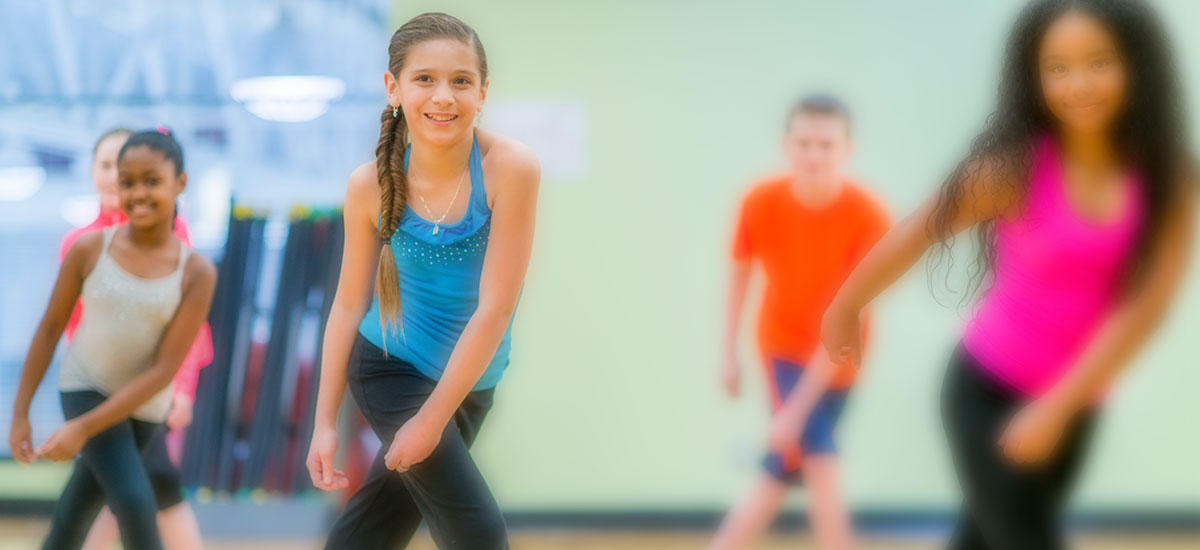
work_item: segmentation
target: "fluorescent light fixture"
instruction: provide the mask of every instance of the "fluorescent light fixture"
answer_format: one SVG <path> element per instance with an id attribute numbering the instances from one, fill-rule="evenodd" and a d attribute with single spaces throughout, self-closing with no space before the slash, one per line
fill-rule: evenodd
<path id="1" fill-rule="evenodd" d="M 230 92 L 233 98 L 244 106 L 248 111 L 265 120 L 281 122 L 305 122 L 318 118 L 328 110 L 329 103 L 340 99 L 345 91 L 345 83 L 338 78 L 319 76 L 265 76 L 237 80 L 231 87 Z"/>
<path id="2" fill-rule="evenodd" d="M 82 227 L 88 225 L 96 219 L 100 211 L 100 198 L 98 194 L 86 194 L 66 197 L 61 204 L 59 212 L 62 218 L 75 227 Z"/>
<path id="3" fill-rule="evenodd" d="M 0 167 L 0 201 L 11 202 L 23 201 L 35 195 L 45 182 L 46 174 L 43 168 L 36 166 L 18 166 L 14 167 Z"/>

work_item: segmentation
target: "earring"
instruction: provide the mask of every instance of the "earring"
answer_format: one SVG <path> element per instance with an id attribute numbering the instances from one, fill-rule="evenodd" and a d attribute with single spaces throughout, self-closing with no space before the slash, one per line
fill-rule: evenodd
<path id="1" fill-rule="evenodd" d="M 397 106 L 393 106 L 392 109 L 392 114 L 393 118 L 398 118 L 399 111 Z"/>

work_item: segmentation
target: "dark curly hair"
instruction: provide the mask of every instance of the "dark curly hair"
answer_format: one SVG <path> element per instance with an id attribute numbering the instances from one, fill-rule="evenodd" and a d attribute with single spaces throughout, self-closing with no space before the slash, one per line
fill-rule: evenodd
<path id="1" fill-rule="evenodd" d="M 1038 136 L 1056 133 L 1056 124 L 1043 99 L 1037 67 L 1038 49 L 1049 26 L 1061 16 L 1074 10 L 1095 18 L 1111 32 L 1127 65 L 1128 97 L 1114 129 L 1114 140 L 1123 158 L 1140 171 L 1145 181 L 1146 225 L 1135 248 L 1133 259 L 1126 273 L 1126 283 L 1136 282 L 1161 231 L 1164 215 L 1195 165 L 1191 158 L 1181 92 L 1167 36 L 1155 12 L 1141 0 L 1034 0 L 1020 13 L 1008 41 L 1000 81 L 998 103 L 983 129 L 973 142 L 967 155 L 943 182 L 927 226 L 930 236 L 940 243 L 929 266 L 930 283 L 933 287 L 933 272 L 939 265 L 952 266 L 952 224 L 970 181 L 986 181 L 990 191 L 1020 198 L 1027 194 L 1034 145 Z M 976 225 L 977 256 L 968 270 L 969 281 L 964 300 L 978 290 L 992 273 L 996 259 L 994 219 Z M 985 169 L 987 177 L 977 177 Z"/>

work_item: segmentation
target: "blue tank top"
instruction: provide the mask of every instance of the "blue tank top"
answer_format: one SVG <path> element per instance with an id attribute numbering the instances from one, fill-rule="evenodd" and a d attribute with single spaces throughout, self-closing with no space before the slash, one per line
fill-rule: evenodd
<path id="1" fill-rule="evenodd" d="M 470 188 L 468 209 L 460 222 L 438 226 L 436 235 L 433 223 L 421 217 L 408 205 L 390 242 L 399 274 L 402 325 L 389 324 L 386 339 L 380 320 L 378 297 L 373 299 L 370 309 L 360 324 L 359 331 L 363 337 L 392 356 L 410 363 L 423 374 L 435 380 L 440 379 L 452 352 L 468 321 L 477 308 L 482 265 L 489 238 L 491 211 L 487 204 L 478 141 L 474 140 L 469 158 Z M 473 389 L 478 390 L 490 388 L 497 384 L 508 364 L 511 344 L 511 320 L 495 354 Z M 405 170 L 409 162 L 406 154 Z"/>

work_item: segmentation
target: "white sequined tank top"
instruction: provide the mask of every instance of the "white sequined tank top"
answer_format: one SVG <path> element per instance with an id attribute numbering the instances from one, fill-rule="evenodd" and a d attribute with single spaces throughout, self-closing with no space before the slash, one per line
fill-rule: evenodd
<path id="1" fill-rule="evenodd" d="M 167 326 L 174 317 L 182 296 L 182 276 L 191 250 L 182 243 L 178 267 L 168 275 L 156 278 L 143 278 L 130 273 L 116 263 L 108 252 L 116 227 L 104 230 L 102 249 L 95 266 L 83 283 L 81 291 L 82 316 L 73 340 L 67 349 L 59 374 L 59 391 L 95 390 L 109 397 L 151 367 L 159 344 Z M 171 388 L 170 384 L 131 413 L 133 418 L 153 422 L 163 422 L 171 405 Z"/>

